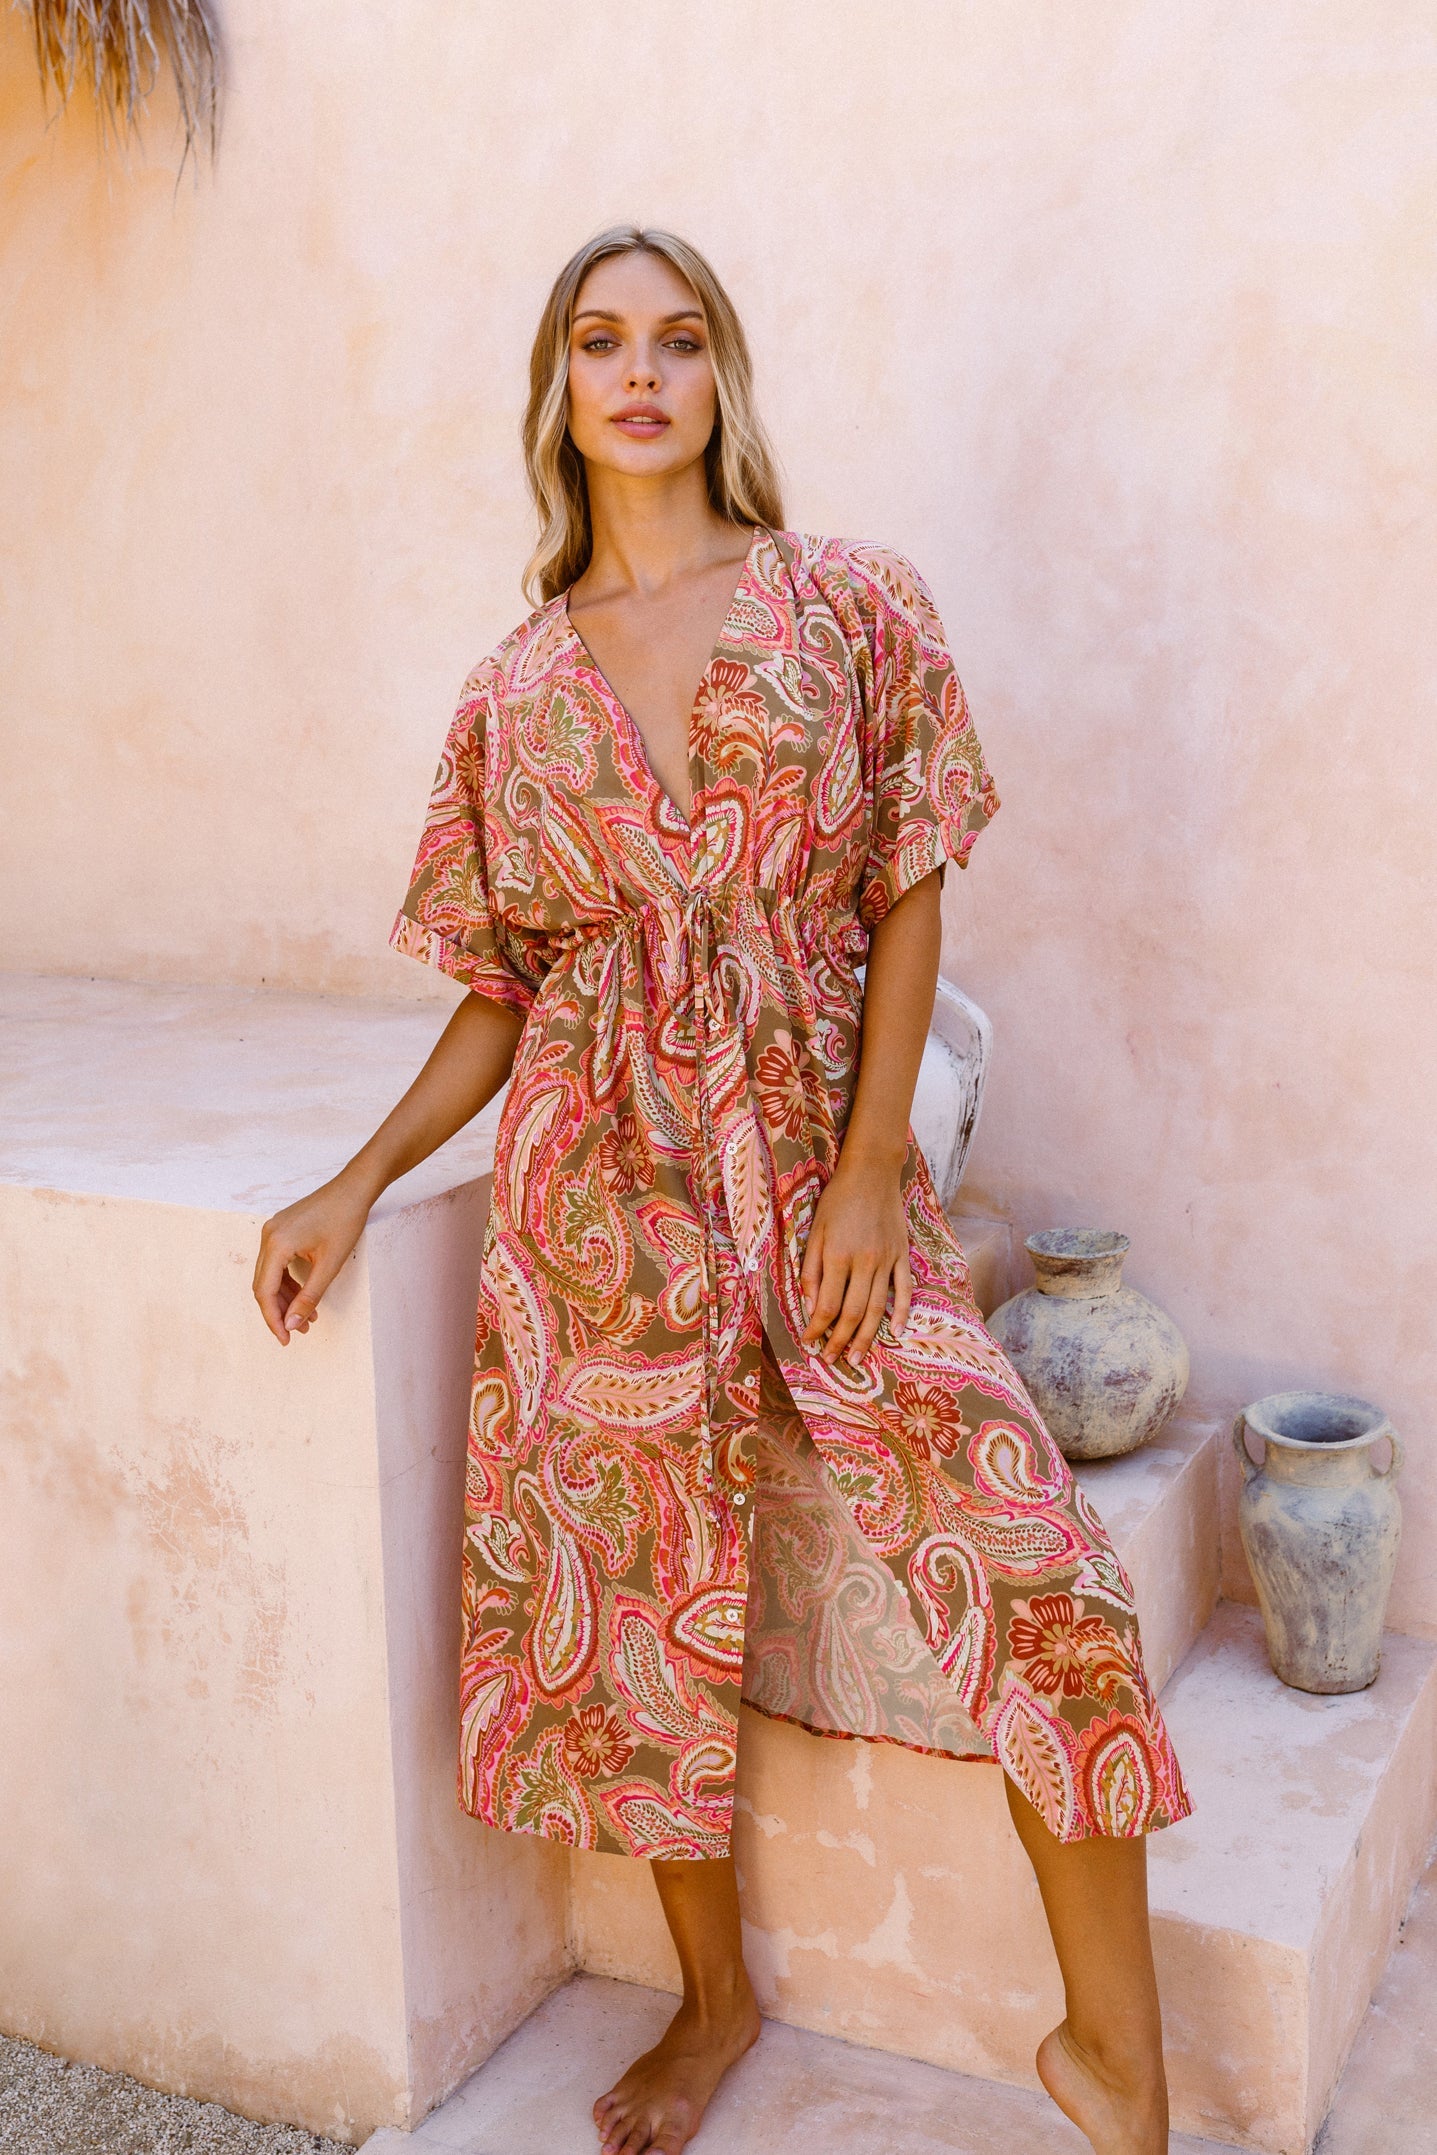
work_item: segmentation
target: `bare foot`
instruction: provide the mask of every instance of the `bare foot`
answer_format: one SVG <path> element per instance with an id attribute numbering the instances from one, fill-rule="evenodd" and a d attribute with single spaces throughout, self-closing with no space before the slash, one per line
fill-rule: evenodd
<path id="1" fill-rule="evenodd" d="M 685 2001 L 658 2044 L 636 2060 L 612 2089 L 595 2103 L 593 2114 L 602 2139 L 602 2155 L 679 2155 L 696 2133 L 708 2104 L 722 2076 L 757 2040 L 762 2023 L 747 1979 L 728 2007 L 703 2011 Z"/>
<path id="2" fill-rule="evenodd" d="M 1044 2087 L 1059 2109 L 1086 2135 L 1097 2155 L 1165 2155 L 1168 2148 L 1168 2107 L 1166 2086 L 1162 2073 L 1119 2077 L 1078 2044 L 1065 2021 L 1051 2031 L 1038 2048 L 1036 2066 Z"/>

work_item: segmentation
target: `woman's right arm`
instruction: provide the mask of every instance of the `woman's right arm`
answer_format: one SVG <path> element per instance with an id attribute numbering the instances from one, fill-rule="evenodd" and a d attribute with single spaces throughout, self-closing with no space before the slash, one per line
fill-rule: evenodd
<path id="1" fill-rule="evenodd" d="M 252 1288 L 268 1328 L 282 1344 L 313 1323 L 320 1300 L 357 1244 L 372 1206 L 385 1188 L 457 1133 L 498 1093 L 510 1074 L 524 1020 L 484 994 L 470 992 L 456 1008 L 420 1075 L 376 1132 L 334 1179 L 265 1222 Z"/>

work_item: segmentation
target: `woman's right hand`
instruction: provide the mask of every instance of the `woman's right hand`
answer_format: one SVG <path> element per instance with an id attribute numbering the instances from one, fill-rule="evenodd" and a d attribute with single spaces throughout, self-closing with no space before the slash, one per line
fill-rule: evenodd
<path id="1" fill-rule="evenodd" d="M 320 1300 L 356 1246 L 365 1225 L 374 1197 L 347 1177 L 347 1171 L 264 1222 L 252 1290 L 269 1329 L 283 1345 L 294 1332 L 306 1332 L 316 1317 Z"/>
<path id="2" fill-rule="evenodd" d="M 460 1131 L 499 1091 L 510 1074 L 524 1021 L 511 1010 L 479 993 L 467 993 L 456 1006 L 420 1074 L 375 1133 L 338 1176 L 265 1222 L 252 1288 L 268 1328 L 282 1344 L 314 1322 L 320 1300 L 354 1250 L 377 1196 Z"/>

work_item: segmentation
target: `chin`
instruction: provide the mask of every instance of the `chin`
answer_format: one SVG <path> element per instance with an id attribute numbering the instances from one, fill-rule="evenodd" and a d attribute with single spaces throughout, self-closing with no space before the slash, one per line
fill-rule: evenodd
<path id="1" fill-rule="evenodd" d="M 703 453 L 701 449 L 692 455 L 670 441 L 648 444 L 619 440 L 606 443 L 602 452 L 591 456 L 584 452 L 587 461 L 629 476 L 664 476 L 684 469 Z"/>

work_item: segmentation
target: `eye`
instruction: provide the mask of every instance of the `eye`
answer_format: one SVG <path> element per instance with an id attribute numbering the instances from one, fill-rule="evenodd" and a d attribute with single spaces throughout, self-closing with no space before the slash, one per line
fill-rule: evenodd
<path id="1" fill-rule="evenodd" d="M 601 333 L 595 333 L 582 341 L 582 349 L 587 352 L 597 352 L 616 348 L 616 340 Z"/>
<path id="2" fill-rule="evenodd" d="M 669 341 L 670 348 L 681 352 L 692 353 L 700 351 L 702 347 L 697 340 L 687 333 L 681 333 Z"/>

